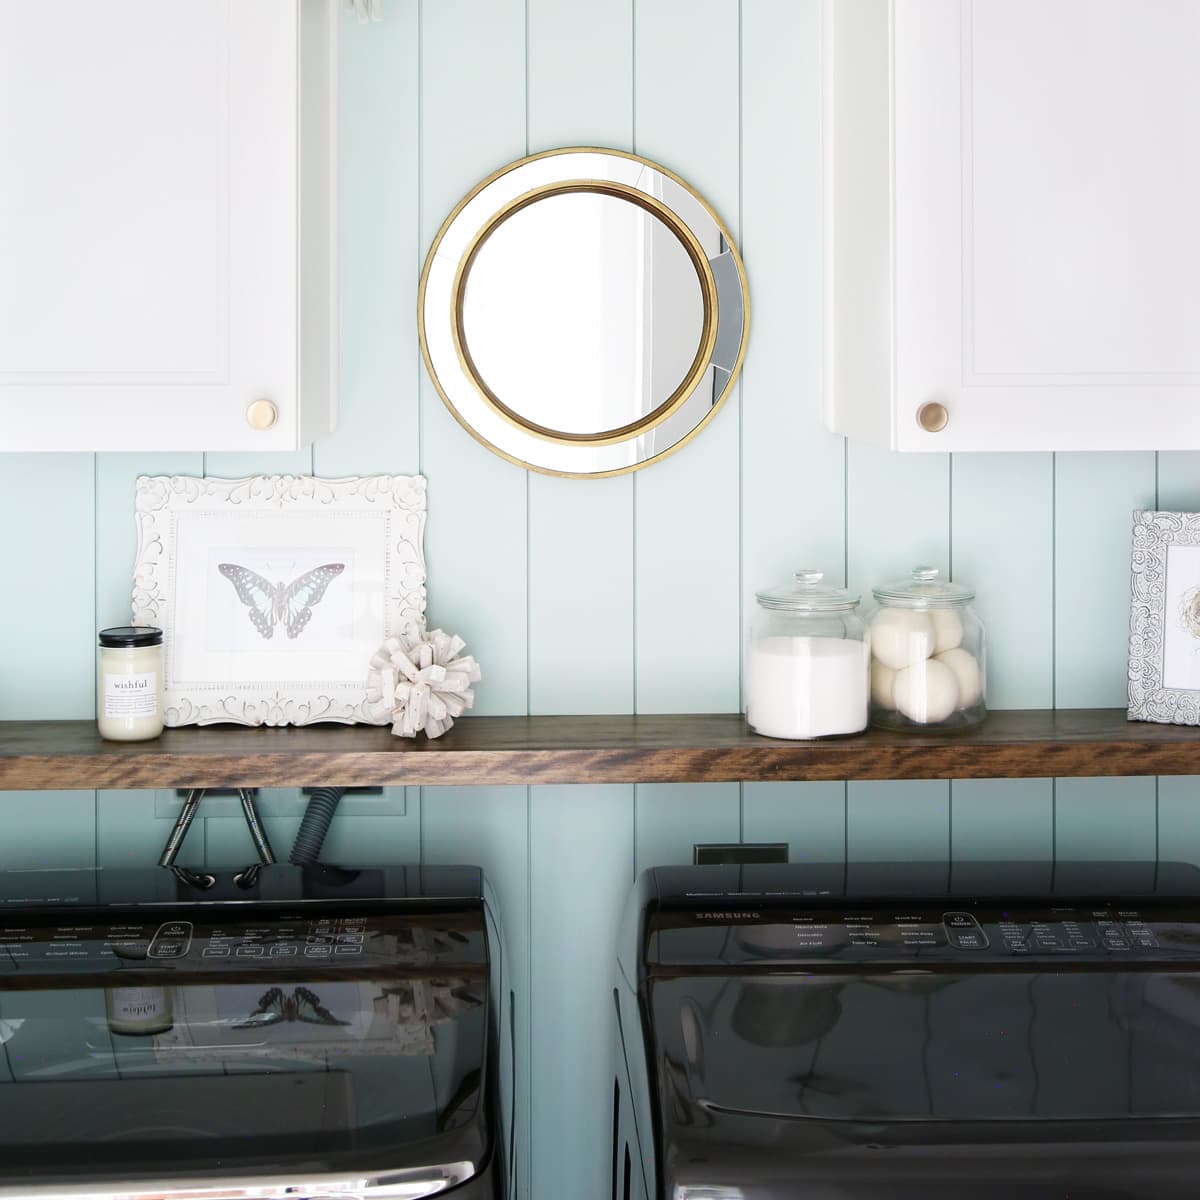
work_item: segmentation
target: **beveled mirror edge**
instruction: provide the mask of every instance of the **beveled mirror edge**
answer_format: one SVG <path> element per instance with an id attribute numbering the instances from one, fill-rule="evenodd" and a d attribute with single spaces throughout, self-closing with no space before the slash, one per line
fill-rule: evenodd
<path id="1" fill-rule="evenodd" d="M 739 378 L 749 343 L 751 304 L 747 276 L 739 249 L 728 227 L 707 199 L 680 175 L 652 159 L 630 152 L 607 147 L 578 145 L 560 147 L 528 155 L 512 161 L 493 171 L 462 196 L 438 228 L 425 257 L 419 281 L 417 303 L 417 325 L 422 358 L 429 378 L 443 403 L 458 424 L 481 446 L 517 467 L 553 477 L 580 479 L 602 479 L 633 473 L 666 459 L 683 448 L 706 428 L 720 411 Z M 690 194 L 713 221 L 736 268 L 742 303 L 742 329 L 737 355 L 718 399 L 692 429 L 670 446 L 638 463 L 609 470 L 583 472 L 558 470 L 529 462 L 505 451 L 482 436 L 458 411 L 440 380 L 430 354 L 425 325 L 425 298 L 428 279 L 444 237 L 464 208 L 492 183 L 524 165 L 554 157 L 573 154 L 599 154 L 622 158 L 660 172 Z"/>

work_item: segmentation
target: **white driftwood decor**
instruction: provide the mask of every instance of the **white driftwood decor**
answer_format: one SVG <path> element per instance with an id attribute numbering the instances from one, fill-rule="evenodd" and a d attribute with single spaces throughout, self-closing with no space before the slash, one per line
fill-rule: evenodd
<path id="1" fill-rule="evenodd" d="M 423 730 L 429 738 L 439 737 L 452 727 L 455 719 L 473 706 L 474 692 L 470 685 L 481 680 L 480 668 L 472 656 L 461 656 L 466 644 L 462 638 L 437 629 L 387 639 L 370 661 L 367 704 L 377 724 L 391 720 L 393 734 L 412 738 Z"/>

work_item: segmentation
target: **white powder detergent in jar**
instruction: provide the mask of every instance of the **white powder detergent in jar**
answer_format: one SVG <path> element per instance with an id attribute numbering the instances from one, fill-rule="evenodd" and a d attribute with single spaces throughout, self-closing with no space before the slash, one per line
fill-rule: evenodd
<path id="1" fill-rule="evenodd" d="M 867 727 L 870 684 L 870 653 L 865 626 L 856 613 L 860 597 L 823 582 L 822 571 L 802 570 L 785 584 L 756 594 L 758 607 L 750 634 L 747 662 L 747 721 L 754 733 L 786 739 L 810 739 L 858 733 Z"/>

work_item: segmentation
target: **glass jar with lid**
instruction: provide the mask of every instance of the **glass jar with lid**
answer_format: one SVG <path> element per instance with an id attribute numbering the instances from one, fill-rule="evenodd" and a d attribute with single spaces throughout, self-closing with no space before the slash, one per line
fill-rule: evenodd
<path id="1" fill-rule="evenodd" d="M 101 737 L 109 740 L 130 741 L 153 739 L 163 733 L 163 631 L 153 626 L 126 626 L 106 629 L 99 632 L 97 723 Z"/>
<path id="2" fill-rule="evenodd" d="M 937 567 L 916 567 L 908 578 L 885 583 L 872 590 L 879 606 L 870 619 L 871 649 L 871 719 L 873 725 L 896 730 L 917 730 L 967 728 L 980 723 L 986 715 L 985 631 L 971 604 L 975 594 L 971 588 L 943 579 Z"/>
<path id="3" fill-rule="evenodd" d="M 866 629 L 856 611 L 860 597 L 825 583 L 821 571 L 803 570 L 781 585 L 756 594 L 758 606 L 750 631 L 746 683 L 747 721 L 753 732 L 776 738 L 811 739 L 856 733 L 866 728 L 868 720 L 869 652 Z"/>

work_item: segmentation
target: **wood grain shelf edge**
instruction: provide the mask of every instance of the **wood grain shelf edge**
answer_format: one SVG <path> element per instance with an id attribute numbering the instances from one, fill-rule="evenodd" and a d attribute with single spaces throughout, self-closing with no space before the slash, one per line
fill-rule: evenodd
<path id="1" fill-rule="evenodd" d="M 782 742 L 749 733 L 740 715 L 471 717 L 436 742 L 398 740 L 386 729 L 357 726 L 314 726 L 278 729 L 223 727 L 173 729 L 154 742 L 120 744 L 100 740 L 92 722 L 0 722 L 0 790 L 339 785 L 365 786 L 853 780 L 1200 774 L 1200 729 L 1128 722 L 1122 709 L 1008 711 L 995 713 L 977 730 L 955 734 L 903 734 L 874 731 L 852 737 L 814 742 Z"/>

